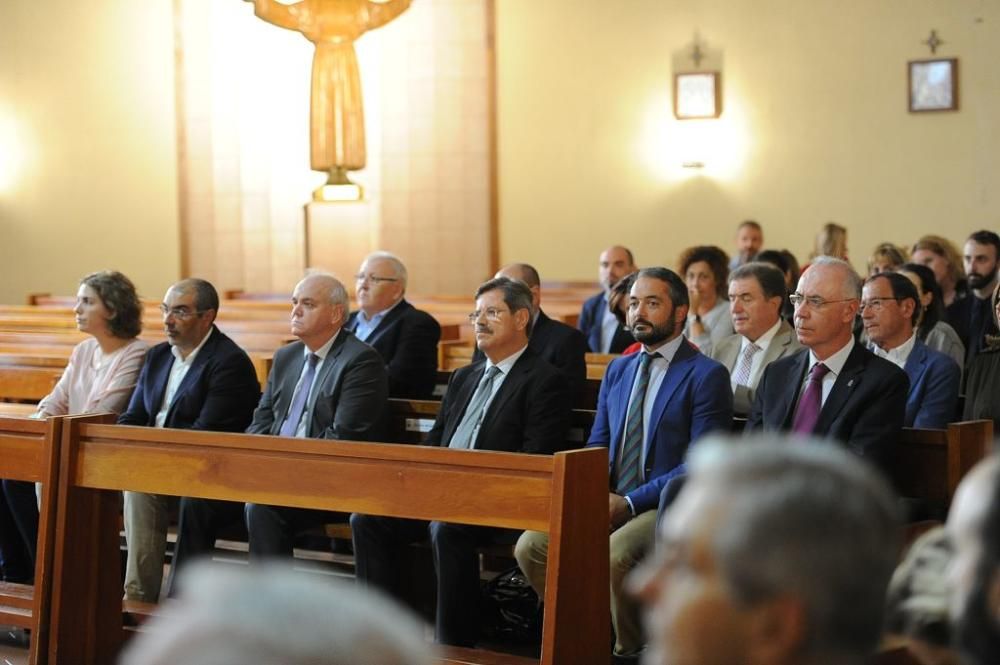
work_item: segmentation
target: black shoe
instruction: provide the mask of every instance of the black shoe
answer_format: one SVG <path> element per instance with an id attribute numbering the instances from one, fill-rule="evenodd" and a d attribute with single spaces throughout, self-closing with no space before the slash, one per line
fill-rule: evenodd
<path id="1" fill-rule="evenodd" d="M 613 654 L 611 656 L 611 665 L 638 665 L 641 658 L 641 653 L 626 655 Z"/>

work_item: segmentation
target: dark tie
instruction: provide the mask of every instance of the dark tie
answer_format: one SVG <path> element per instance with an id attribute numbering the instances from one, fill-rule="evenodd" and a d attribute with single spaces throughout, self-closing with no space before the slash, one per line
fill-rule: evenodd
<path id="1" fill-rule="evenodd" d="M 306 372 L 299 384 L 299 388 L 295 395 L 285 420 L 280 430 L 280 436 L 294 437 L 306 406 L 313 381 L 315 377 L 319 357 L 315 354 L 309 354 Z"/>
<path id="2" fill-rule="evenodd" d="M 494 380 L 501 372 L 497 366 L 491 366 L 482 379 L 449 443 L 449 448 L 471 448 L 476 430 L 480 424 L 484 415 L 485 406 L 489 397 L 492 393 Z"/>
<path id="3" fill-rule="evenodd" d="M 650 376 L 649 366 L 652 359 L 661 357 L 659 353 L 653 354 L 642 352 L 634 388 L 627 412 L 625 432 L 622 443 L 622 452 L 617 476 L 616 492 L 620 495 L 624 495 L 639 485 L 641 481 L 641 464 L 643 437 L 643 421 L 644 403 Z"/>
<path id="4" fill-rule="evenodd" d="M 793 422 L 792 431 L 797 433 L 808 434 L 813 432 L 819 419 L 822 405 L 822 378 L 831 370 L 822 363 L 817 363 L 811 369 L 804 389 L 798 403 Z"/>

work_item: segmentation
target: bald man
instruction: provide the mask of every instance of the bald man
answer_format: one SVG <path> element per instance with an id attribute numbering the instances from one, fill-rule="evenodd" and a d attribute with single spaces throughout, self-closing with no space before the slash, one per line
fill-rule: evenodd
<path id="1" fill-rule="evenodd" d="M 512 263 L 503 267 L 495 274 L 494 278 L 505 277 L 522 282 L 529 288 L 532 296 L 531 314 L 533 322 L 528 346 L 537 354 L 568 378 L 572 396 L 579 396 L 586 378 L 586 361 L 587 343 L 583 334 L 575 328 L 559 321 L 549 318 L 541 308 L 541 286 L 539 273 L 532 265 L 524 263 Z M 485 357 L 482 351 L 477 348 L 472 362 L 477 362 Z"/>
<path id="2" fill-rule="evenodd" d="M 637 270 L 632 253 L 629 249 L 617 245 L 608 248 L 601 253 L 599 260 L 599 278 L 603 291 L 584 302 L 578 322 L 578 327 L 585 336 L 590 351 L 597 353 L 620 353 L 635 341 L 631 333 L 624 328 L 609 308 L 608 303 L 611 289 L 619 280 Z"/>

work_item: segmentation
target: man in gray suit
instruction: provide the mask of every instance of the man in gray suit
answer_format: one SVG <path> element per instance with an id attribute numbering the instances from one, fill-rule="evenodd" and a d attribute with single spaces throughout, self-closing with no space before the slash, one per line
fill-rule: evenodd
<path id="1" fill-rule="evenodd" d="M 381 436 L 388 396 L 388 381 L 385 363 L 377 351 L 358 339 L 344 326 L 348 312 L 348 297 L 344 285 L 328 274 L 311 274 L 299 282 L 292 295 L 291 332 L 300 340 L 282 347 L 275 354 L 271 373 L 246 433 L 302 438 L 377 441 Z M 185 498 L 181 503 L 177 542 L 171 575 L 170 594 L 176 593 L 173 583 L 175 572 L 195 556 L 212 550 L 218 529 L 243 517 L 244 505 L 237 503 Z M 297 531 L 322 523 L 328 516 L 320 511 L 247 504 L 245 510 L 252 559 L 292 553 L 292 540 Z"/>
<path id="2" fill-rule="evenodd" d="M 782 272 L 769 264 L 752 262 L 739 267 L 730 273 L 728 294 L 733 325 L 736 332 L 719 342 L 710 355 L 729 369 L 734 396 L 734 414 L 745 417 L 750 413 L 756 387 L 765 367 L 772 362 L 793 353 L 801 348 L 792 326 L 779 315 L 787 293 Z"/>

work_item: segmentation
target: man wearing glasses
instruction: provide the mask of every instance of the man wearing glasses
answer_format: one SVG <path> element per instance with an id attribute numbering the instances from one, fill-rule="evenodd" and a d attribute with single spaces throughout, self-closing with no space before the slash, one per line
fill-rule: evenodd
<path id="1" fill-rule="evenodd" d="M 877 464 L 885 463 L 887 450 L 903 426 L 908 384 L 907 376 L 898 366 L 875 355 L 854 340 L 852 329 L 859 307 L 862 281 L 850 265 L 839 259 L 819 256 L 801 277 L 796 293 L 791 296 L 797 338 L 807 348 L 769 365 L 761 378 L 746 430 L 786 431 L 838 440 L 855 452 Z"/>
<path id="2" fill-rule="evenodd" d="M 861 315 L 867 336 L 872 344 L 871 349 L 876 355 L 892 362 L 905 371 L 909 380 L 904 426 L 923 428 L 944 428 L 955 419 L 961 379 L 961 370 L 955 360 L 941 352 L 929 348 L 916 335 L 914 326 L 922 311 L 916 287 L 908 278 L 898 273 L 881 273 L 868 279 L 863 289 L 861 304 Z"/>
<path id="3" fill-rule="evenodd" d="M 772 362 L 796 352 L 801 348 L 792 326 L 780 317 L 787 290 L 782 272 L 770 264 L 753 262 L 739 266 L 730 273 L 728 292 L 732 322 L 736 333 L 719 341 L 712 349 L 711 356 L 729 370 L 734 397 L 734 414 L 745 417 L 749 414 L 757 385 L 764 369 Z"/>
<path id="4" fill-rule="evenodd" d="M 350 314 L 345 328 L 354 332 L 358 339 L 372 346 L 383 358 L 389 378 L 389 395 L 396 398 L 429 399 L 432 395 L 437 376 L 438 352 L 437 347 L 441 333 L 440 326 L 432 316 L 416 308 L 404 299 L 407 282 L 407 271 L 403 263 L 393 254 L 386 252 L 375 252 L 364 259 L 356 277 L 356 297 L 359 310 Z"/>
<path id="5" fill-rule="evenodd" d="M 502 276 L 482 284 L 476 294 L 476 311 L 469 315 L 478 348 L 486 355 L 485 359 L 454 371 L 438 415 L 425 444 L 456 449 L 552 454 L 566 439 L 571 409 L 568 379 L 527 346 L 531 325 L 532 294 L 525 284 Z M 514 541 L 518 534 L 504 529 L 353 514 L 351 518 L 357 581 L 398 595 L 407 580 L 407 544 L 430 537 L 436 571 L 437 587 L 436 638 L 439 643 L 460 646 L 473 646 L 478 639 L 479 569 L 476 545 Z"/>
<path id="6" fill-rule="evenodd" d="M 249 425 L 260 391 L 253 365 L 246 353 L 213 325 L 220 304 L 217 292 L 209 282 L 199 279 L 186 279 L 169 287 L 161 306 L 167 341 L 151 348 L 127 409 L 118 419 L 119 424 L 128 425 L 231 432 L 241 432 Z M 166 541 L 168 497 L 125 491 L 124 496 L 124 520 L 128 553 L 126 566 L 125 593 L 128 599 L 155 603 L 158 599 L 162 580 Z"/>

